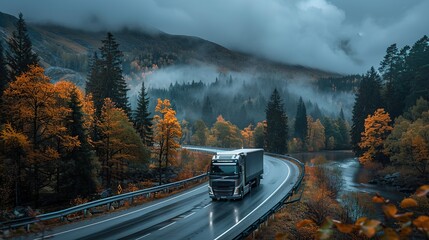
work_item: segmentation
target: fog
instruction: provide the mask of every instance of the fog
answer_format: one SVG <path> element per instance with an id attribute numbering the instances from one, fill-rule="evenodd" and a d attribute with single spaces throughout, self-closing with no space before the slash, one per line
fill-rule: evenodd
<path id="1" fill-rule="evenodd" d="M 377 66 L 387 47 L 394 42 L 400 46 L 412 44 L 427 32 L 429 1 L 425 0 L 406 1 L 402 0 L 355 1 L 333 0 L 221 0 L 211 1 L 189 0 L 132 0 L 114 1 L 110 0 L 72 1 L 42 0 L 5 0 L 0 2 L 0 10 L 17 16 L 18 12 L 22 12 L 28 21 L 60 24 L 76 28 L 112 30 L 126 26 L 150 29 L 158 29 L 167 33 L 197 36 L 220 44 L 229 48 L 242 51 L 285 63 L 296 64 L 341 73 L 364 73 L 372 66 Z"/>
<path id="2" fill-rule="evenodd" d="M 347 119 L 351 119 L 351 110 L 354 103 L 354 94 L 350 92 L 322 92 L 317 90 L 311 78 L 303 76 L 283 76 L 279 75 L 271 76 L 266 73 L 244 72 L 220 72 L 215 66 L 171 66 L 162 68 L 147 76 L 143 81 L 150 97 L 150 112 L 154 112 L 157 98 L 169 98 L 175 106 L 179 119 L 185 119 L 192 121 L 202 118 L 202 106 L 205 99 L 209 97 L 215 111 L 215 116 L 222 114 L 225 118 L 242 127 L 250 122 L 257 122 L 265 119 L 265 107 L 274 88 L 278 89 L 284 103 L 289 118 L 294 118 L 299 97 L 302 97 L 309 113 L 314 110 L 316 104 L 325 116 L 337 117 L 342 108 Z M 137 97 L 141 89 L 141 80 L 131 82 L 129 96 L 132 108 L 136 107 Z M 247 116 L 240 116 L 241 108 L 245 108 Z M 197 83 L 202 82 L 205 86 L 192 86 L 192 82 Z"/>

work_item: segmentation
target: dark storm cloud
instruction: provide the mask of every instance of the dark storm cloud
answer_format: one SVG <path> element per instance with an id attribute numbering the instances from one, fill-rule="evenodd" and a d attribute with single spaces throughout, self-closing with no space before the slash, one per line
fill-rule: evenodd
<path id="1" fill-rule="evenodd" d="M 335 0 L 220 0 L 211 1 L 191 0 L 123 0 L 119 1 L 103 0 L 79 0 L 69 1 L 47 0 L 1 0 L 0 10 L 15 15 L 22 11 L 27 21 L 52 22 L 78 28 L 97 29 L 116 29 L 124 26 L 133 27 L 152 27 L 168 33 L 197 36 L 220 44 L 229 48 L 251 53 L 274 60 L 343 73 L 363 73 L 372 65 L 377 66 L 384 54 L 386 48 L 394 42 L 401 46 L 413 43 L 427 32 L 429 1 L 423 0 L 406 1 L 402 0 L 361 0 L 357 1 Z"/>

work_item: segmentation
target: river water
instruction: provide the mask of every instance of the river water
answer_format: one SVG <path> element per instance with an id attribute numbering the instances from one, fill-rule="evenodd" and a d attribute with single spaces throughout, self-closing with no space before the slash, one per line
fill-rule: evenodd
<path id="1" fill-rule="evenodd" d="M 311 159 L 320 158 L 326 159 L 326 165 L 333 168 L 339 169 L 342 175 L 343 182 L 342 193 L 351 192 L 356 192 L 367 193 L 370 195 L 374 195 L 378 193 L 385 198 L 393 202 L 399 202 L 407 195 L 398 191 L 394 187 L 381 186 L 372 184 L 368 184 L 368 182 L 371 178 L 372 173 L 368 170 L 364 168 L 359 164 L 358 159 L 354 155 L 352 151 L 322 151 L 324 152 L 291 154 L 294 157 L 307 164 L 311 163 Z"/>

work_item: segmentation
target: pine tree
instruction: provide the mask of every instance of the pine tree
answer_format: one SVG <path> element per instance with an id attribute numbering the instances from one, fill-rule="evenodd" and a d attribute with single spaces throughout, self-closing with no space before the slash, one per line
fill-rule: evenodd
<path id="1" fill-rule="evenodd" d="M 287 116 L 285 112 L 283 104 L 277 89 L 274 89 L 266 108 L 267 133 L 266 138 L 266 143 L 267 151 L 269 152 L 283 154 L 287 152 L 288 127 L 287 122 Z"/>
<path id="2" fill-rule="evenodd" d="M 6 63 L 3 52 L 3 47 L 0 41 L 0 113 L 2 110 L 2 98 L 3 92 L 6 88 L 8 83 L 8 77 L 7 79 L 8 71 L 7 73 Z M 4 114 L 1 114 L 0 119 L 0 124 L 4 123 L 5 119 L 5 118 Z"/>
<path id="3" fill-rule="evenodd" d="M 8 41 L 9 48 L 10 52 L 7 52 L 7 60 L 9 68 L 9 81 L 15 80 L 15 78 L 23 73 L 28 71 L 31 65 L 38 65 L 38 57 L 32 50 L 32 44 L 27 32 L 26 24 L 23 18 L 22 12 L 21 14 L 20 12 L 18 21 L 16 25 L 16 31 L 13 31 L 12 36 Z"/>
<path id="4" fill-rule="evenodd" d="M 386 110 L 389 112 L 394 112 L 397 107 L 394 96 L 395 96 L 395 81 L 397 81 L 399 71 L 398 67 L 399 55 L 399 51 L 396 45 L 397 44 L 393 44 L 387 48 L 385 58 L 380 62 L 379 72 L 381 73 L 384 83 L 384 90 L 382 95 L 383 99 L 386 104 Z"/>
<path id="5" fill-rule="evenodd" d="M 340 140 L 339 138 L 338 141 L 337 148 L 344 149 L 346 149 L 350 147 L 349 145 L 350 141 L 348 124 L 347 123 L 344 116 L 343 110 L 341 107 L 341 110 L 338 119 L 337 117 L 337 122 Z"/>
<path id="6" fill-rule="evenodd" d="M 94 52 L 93 56 L 90 62 L 90 72 L 88 76 L 88 80 L 86 84 L 86 93 L 90 93 L 92 96 L 96 110 L 97 116 L 100 116 L 101 110 L 102 107 L 104 103 L 104 99 L 102 89 L 103 88 L 102 83 L 102 63 L 98 56 L 97 52 Z"/>
<path id="7" fill-rule="evenodd" d="M 358 157 L 362 154 L 362 150 L 359 146 L 359 142 L 361 141 L 361 134 L 365 129 L 364 125 L 365 123 L 365 119 L 377 109 L 383 106 L 381 99 L 381 81 L 380 77 L 373 67 L 365 75 L 362 79 L 356 97 L 355 103 L 353 107 L 353 111 L 351 134 L 351 142 L 355 153 Z"/>
<path id="8" fill-rule="evenodd" d="M 95 54 L 94 56 L 88 81 L 87 92 L 92 94 L 98 114 L 101 112 L 101 107 L 104 103 L 104 98 L 109 98 L 114 102 L 117 107 L 122 108 L 130 116 L 131 111 L 127 96 L 127 86 L 122 74 L 122 61 L 123 53 L 118 49 L 119 45 L 111 33 L 109 32 L 107 35 L 106 39 L 102 40 L 103 45 L 99 48 L 101 56 L 99 60 Z"/>
<path id="9" fill-rule="evenodd" d="M 300 139 L 305 144 L 306 140 L 308 128 L 307 116 L 306 109 L 305 105 L 302 99 L 302 97 L 300 97 L 297 107 L 297 111 L 295 119 L 295 125 L 294 123 L 295 132 L 294 136 Z"/>
<path id="10" fill-rule="evenodd" d="M 72 176 L 68 180 L 72 182 L 70 191 L 69 193 L 71 197 L 76 197 L 77 195 L 86 196 L 96 191 L 96 183 L 93 177 L 93 171 L 94 167 L 93 162 L 93 155 L 91 151 L 91 147 L 88 141 L 87 131 L 84 127 L 84 117 L 81 103 L 78 97 L 77 88 L 70 89 L 70 101 L 68 105 L 71 111 L 69 115 L 66 118 L 67 126 L 66 126 L 71 136 L 77 136 L 80 145 L 72 150 L 68 156 L 73 162 Z"/>
<path id="11" fill-rule="evenodd" d="M 1 97 L 8 83 L 6 63 L 6 59 L 5 61 L 3 50 L 4 52 L 4 50 L 2 45 L 0 41 L 0 103 L 1 101 Z"/>
<path id="12" fill-rule="evenodd" d="M 142 82 L 141 92 L 139 94 L 137 101 L 137 108 L 134 119 L 135 119 L 134 123 L 137 131 L 140 135 L 142 139 L 146 146 L 152 146 L 153 144 L 152 120 L 152 118 L 150 118 L 150 114 L 152 114 L 148 111 L 149 105 L 149 98 L 145 88 L 144 82 Z"/>
<path id="13" fill-rule="evenodd" d="M 214 118 L 213 108 L 210 100 L 208 96 L 207 96 L 204 100 L 202 108 L 202 120 L 209 126 L 210 126 L 214 123 L 215 119 Z"/>
<path id="14" fill-rule="evenodd" d="M 423 97 L 424 99 L 429 100 L 429 38 L 425 35 L 414 44 L 410 50 L 409 54 L 406 60 L 408 68 L 408 75 L 410 83 L 410 91 L 408 95 L 405 100 L 405 105 L 406 109 L 414 105 L 416 101 L 419 97 Z"/>

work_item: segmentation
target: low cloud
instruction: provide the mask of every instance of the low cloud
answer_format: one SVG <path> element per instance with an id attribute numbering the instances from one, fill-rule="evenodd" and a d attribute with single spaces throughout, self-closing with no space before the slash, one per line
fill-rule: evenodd
<path id="1" fill-rule="evenodd" d="M 342 73 L 363 73 L 372 66 L 377 66 L 389 45 L 396 42 L 399 46 L 410 45 L 427 33 L 429 1 L 422 0 L 408 1 L 399 0 L 359 1 L 329 0 L 233 0 L 202 1 L 198 0 L 131 0 L 115 1 L 111 0 L 73 1 L 41 0 L 42 1 L 26 0 L 15 1 L 8 0 L 0 2 L 0 10 L 15 15 L 22 11 L 26 20 L 38 22 L 51 22 L 77 28 L 110 30 L 124 27 L 155 28 L 168 33 L 197 36 L 220 44 L 229 48 L 246 52 L 281 62 L 306 66 Z"/>

